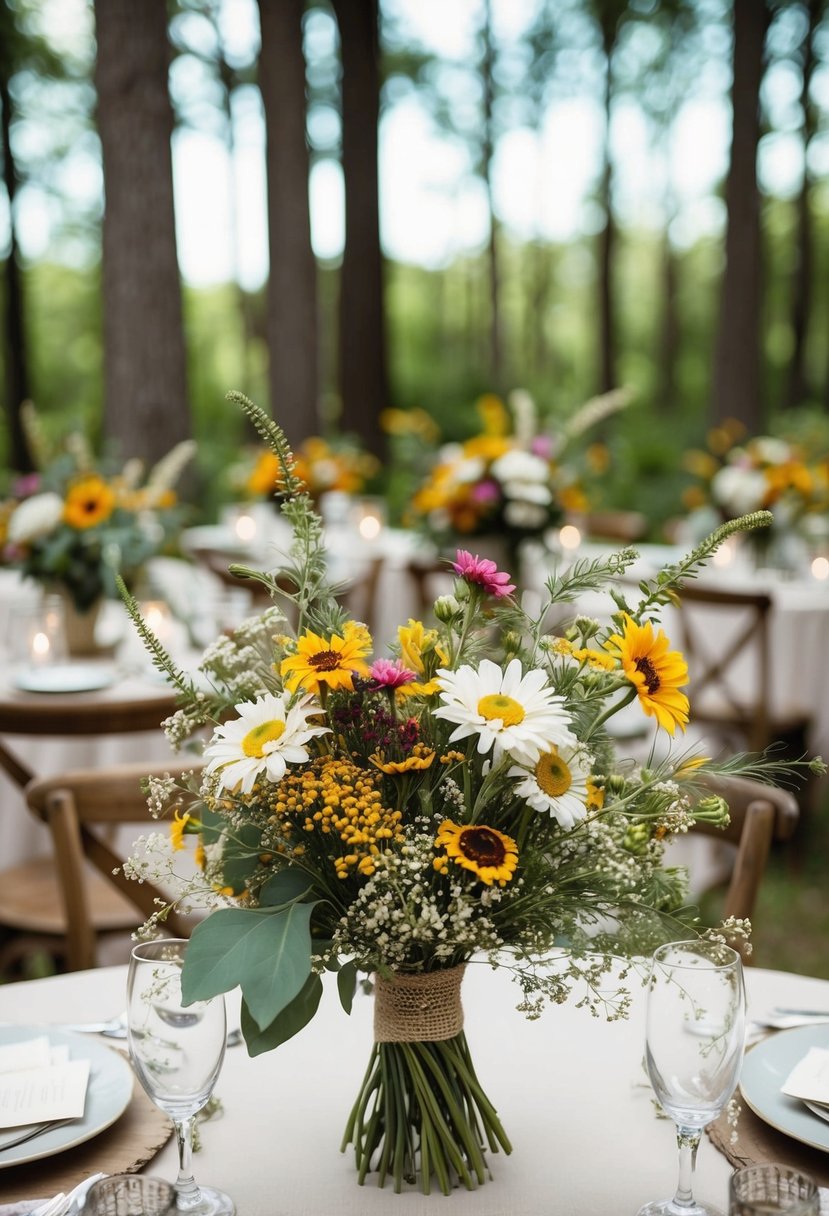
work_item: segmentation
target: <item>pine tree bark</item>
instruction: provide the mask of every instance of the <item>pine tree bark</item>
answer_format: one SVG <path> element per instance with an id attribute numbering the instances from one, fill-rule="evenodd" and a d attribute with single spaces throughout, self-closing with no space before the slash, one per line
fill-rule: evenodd
<path id="1" fill-rule="evenodd" d="M 103 258 L 105 434 L 118 442 L 122 454 L 152 462 L 191 433 L 181 295 L 175 236 L 171 144 L 173 118 L 168 92 L 167 6 L 164 0 L 95 0 L 97 47 L 95 78 L 98 95 L 97 121 L 102 145 L 104 179 Z"/>
<path id="2" fill-rule="evenodd" d="M 811 85 L 815 66 L 814 40 L 821 18 L 823 0 L 807 0 L 809 23 L 804 38 L 802 56 L 802 82 L 800 102 L 802 111 L 803 175 L 796 203 L 797 214 L 791 308 L 792 352 L 783 407 L 793 408 L 809 400 L 812 391 L 807 366 L 808 329 L 813 305 L 813 285 L 814 234 L 811 207 L 812 182 L 807 160 L 809 147 L 817 127 L 815 109 L 810 98 Z"/>
<path id="3" fill-rule="evenodd" d="M 306 72 L 302 41 L 303 0 L 258 0 L 261 30 L 260 84 L 267 130 L 266 159 L 270 266 L 267 288 L 266 332 L 269 355 L 270 410 L 294 446 L 320 430 L 317 265 L 312 249 L 308 192 L 309 156 L 306 134 Z"/>
<path id="4" fill-rule="evenodd" d="M 367 449 L 382 459 L 386 449 L 378 420 L 380 412 L 390 404 L 386 347 L 383 270 L 379 223 L 378 131 L 380 94 L 379 13 L 377 0 L 332 0 L 340 32 L 342 72 L 342 161 L 345 189 L 345 245 L 341 275 L 339 315 L 339 376 L 342 405 L 341 428 L 358 436 Z"/>
<path id="5" fill-rule="evenodd" d="M 20 472 L 30 472 L 34 466 L 21 419 L 20 407 L 30 396 L 30 390 L 24 314 L 24 294 L 15 223 L 15 199 L 17 183 L 17 174 L 10 137 L 11 126 L 10 65 L 0 50 L 0 121 L 2 145 L 3 175 L 9 206 L 9 248 L 5 264 L 3 317 L 4 341 L 3 359 L 6 390 L 5 395 L 9 466 Z"/>
<path id="6" fill-rule="evenodd" d="M 609 11 L 603 13 L 602 32 L 605 61 L 604 101 L 605 131 L 600 191 L 600 201 L 605 214 L 605 224 L 599 236 L 598 294 L 599 348 L 599 392 L 607 392 L 617 387 L 616 354 L 616 332 L 614 302 L 614 272 L 616 243 L 616 228 L 613 210 L 613 168 L 610 145 L 613 90 L 613 53 L 616 37 L 615 9 L 611 5 Z"/>
<path id="7" fill-rule="evenodd" d="M 500 265 L 499 260 L 499 225 L 495 214 L 492 170 L 494 151 L 494 128 L 493 117 L 494 95 L 494 49 L 492 25 L 491 0 L 485 0 L 483 30 L 482 84 L 483 94 L 483 136 L 481 149 L 482 173 L 486 191 L 489 220 L 487 263 L 489 290 L 489 357 L 492 390 L 501 394 L 505 391 L 504 379 Z"/>
<path id="8" fill-rule="evenodd" d="M 712 393 L 712 413 L 715 423 L 734 416 L 753 434 L 760 430 L 764 413 L 762 399 L 761 336 L 763 275 L 760 203 L 756 167 L 760 128 L 760 90 L 764 65 L 764 44 L 770 16 L 765 0 L 734 0 L 734 34 L 732 95 L 733 129 L 730 163 L 725 190 L 727 221 L 725 244 L 725 269 L 721 288 L 719 320 L 716 339 Z"/>

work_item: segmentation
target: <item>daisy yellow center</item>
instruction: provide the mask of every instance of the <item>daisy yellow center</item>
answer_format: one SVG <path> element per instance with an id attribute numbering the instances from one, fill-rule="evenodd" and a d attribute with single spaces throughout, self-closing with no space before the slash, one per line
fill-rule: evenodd
<path id="1" fill-rule="evenodd" d="M 555 798 L 560 797 L 567 792 L 572 783 L 572 775 L 569 767 L 556 751 L 556 749 L 542 755 L 535 766 L 535 775 L 538 786 L 548 797 Z"/>
<path id="2" fill-rule="evenodd" d="M 330 672 L 337 669 L 340 665 L 341 659 L 341 655 L 335 651 L 329 650 L 325 650 L 308 657 L 308 662 L 311 667 L 318 671 Z"/>
<path id="3" fill-rule="evenodd" d="M 264 748 L 268 743 L 278 740 L 285 731 L 286 722 L 278 720 L 272 720 L 257 725 L 247 732 L 242 741 L 242 750 L 247 757 L 262 759 L 264 755 Z"/>
<path id="4" fill-rule="evenodd" d="M 503 864 L 506 857 L 506 850 L 503 840 L 497 833 L 486 827 L 471 827 L 463 830 L 460 834 L 458 841 L 458 847 L 464 856 L 479 866 L 490 866 L 497 867 Z"/>
<path id="5" fill-rule="evenodd" d="M 492 694 L 484 697 L 479 701 L 477 709 L 479 714 L 487 720 L 501 719 L 503 726 L 508 727 L 519 725 L 525 719 L 525 712 L 523 708 L 515 699 L 503 694 Z"/>
<path id="6" fill-rule="evenodd" d="M 653 694 L 659 690 L 661 682 L 659 677 L 650 659 L 646 657 L 640 657 L 635 660 L 635 666 L 637 670 L 644 678 L 646 687 L 649 694 Z"/>

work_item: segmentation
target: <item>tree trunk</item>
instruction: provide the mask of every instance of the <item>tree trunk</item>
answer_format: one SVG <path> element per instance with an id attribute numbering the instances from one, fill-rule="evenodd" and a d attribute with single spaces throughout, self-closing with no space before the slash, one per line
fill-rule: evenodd
<path id="1" fill-rule="evenodd" d="M 173 118 L 168 92 L 167 6 L 164 0 L 95 0 L 98 55 L 95 74 L 98 97 L 97 118 L 102 147 L 106 204 L 103 221 L 103 258 L 105 434 L 117 440 L 124 455 L 154 461 L 191 433 L 186 376 L 186 360 L 175 233 L 171 149 Z"/>
<path id="2" fill-rule="evenodd" d="M 339 316 L 340 386 L 342 403 L 341 428 L 357 435 L 366 447 L 382 460 L 385 444 L 378 422 L 379 413 L 390 404 L 387 367 L 382 256 L 380 242 L 378 180 L 378 134 L 380 87 L 378 0 L 334 0 L 333 5 L 340 32 L 342 72 L 342 160 L 345 190 L 345 245 L 341 275 Z"/>
<path id="3" fill-rule="evenodd" d="M 15 200 L 17 177 L 10 137 L 11 121 L 11 99 L 9 89 L 9 67 L 4 56 L 0 55 L 0 122 L 2 126 L 3 175 L 9 206 L 9 248 L 5 265 L 5 294 L 3 312 L 5 337 L 3 362 L 5 367 L 7 426 L 9 439 L 8 464 L 18 472 L 30 472 L 33 467 L 32 457 L 21 422 L 20 406 L 30 395 L 24 316 L 24 297 L 15 226 Z"/>
<path id="4" fill-rule="evenodd" d="M 599 349 L 599 392 L 607 392 L 617 387 L 615 319 L 613 301 L 613 281 L 616 239 L 616 233 L 612 201 L 613 176 L 610 141 L 612 99 L 613 51 L 615 43 L 615 22 L 606 21 L 603 27 L 603 37 L 605 57 L 605 81 L 604 94 L 605 132 L 600 190 L 600 201 L 605 213 L 605 223 L 599 238 L 598 295 Z"/>
<path id="5" fill-rule="evenodd" d="M 302 41 L 303 0 L 259 0 L 262 46 L 260 62 L 260 83 L 267 129 L 266 169 L 267 173 L 270 268 L 267 289 L 267 331 L 271 411 L 294 446 L 320 430 L 317 292 L 317 269 L 312 247 L 308 193 L 309 157 L 306 135 L 306 73 Z"/>
<path id="6" fill-rule="evenodd" d="M 713 377 L 712 412 L 715 423 L 734 416 L 753 434 L 759 430 L 763 420 L 761 353 L 762 291 L 760 200 L 757 182 L 756 165 L 760 128 L 759 97 L 763 71 L 763 53 L 769 15 L 766 4 L 757 0 L 734 0 L 734 38 L 732 95 L 733 129 L 730 164 L 725 189 L 727 224 L 725 243 L 725 269 L 722 283 Z"/>
<path id="7" fill-rule="evenodd" d="M 807 401 L 811 395 L 806 356 L 809 324 L 813 301 L 813 269 L 814 247 L 813 226 L 810 203 L 812 182 L 807 164 L 808 149 L 816 130 L 816 117 L 814 107 L 810 99 L 810 90 L 815 64 L 814 39 L 821 16 L 822 0 L 808 0 L 809 25 L 803 43 L 801 96 L 803 153 L 804 161 L 802 182 L 796 203 L 797 224 L 792 287 L 792 311 L 791 320 L 793 345 L 787 385 L 783 404 L 784 408 L 793 408 Z"/>
<path id="8" fill-rule="evenodd" d="M 504 391 L 503 347 L 499 255 L 499 228 L 494 207 L 492 173 L 494 146 L 493 113 L 494 89 L 494 50 L 492 24 L 491 0 L 485 0 L 483 28 L 482 84 L 483 96 L 483 128 L 481 152 L 481 169 L 486 191 L 489 220 L 489 233 L 487 253 L 487 265 L 489 289 L 489 358 L 492 390 L 499 393 Z"/>
<path id="9" fill-rule="evenodd" d="M 666 225 L 661 252 L 662 292 L 662 311 L 660 331 L 659 374 L 660 409 L 676 413 L 676 361 L 679 344 L 678 287 L 678 271 L 677 260 Z"/>

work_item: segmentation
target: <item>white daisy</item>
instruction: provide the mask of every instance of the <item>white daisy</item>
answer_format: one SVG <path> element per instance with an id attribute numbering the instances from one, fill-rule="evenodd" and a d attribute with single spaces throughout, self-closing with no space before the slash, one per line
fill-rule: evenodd
<path id="1" fill-rule="evenodd" d="M 525 799 L 534 810 L 551 814 L 563 828 L 570 829 L 587 815 L 588 780 L 592 770 L 593 759 L 581 746 L 562 746 L 551 748 L 540 755 L 532 767 L 512 766 L 507 775 L 521 779 L 516 788 L 516 793 Z"/>
<path id="2" fill-rule="evenodd" d="M 16 508 L 9 521 L 8 530 L 8 540 L 15 544 L 26 544 L 51 533 L 62 520 L 64 501 L 58 494 L 51 492 L 43 492 L 21 502 Z"/>
<path id="3" fill-rule="evenodd" d="M 205 771 L 209 773 L 220 772 L 219 787 L 234 790 L 238 785 L 243 793 L 249 793 L 259 775 L 264 774 L 270 781 L 277 782 L 285 775 L 287 764 L 305 763 L 310 757 L 305 745 L 312 738 L 328 732 L 328 727 L 308 724 L 308 718 L 321 712 L 317 699 L 308 695 L 289 707 L 287 695 L 266 694 L 251 702 L 242 702 L 235 707 L 240 717 L 217 728 L 203 755 L 208 759 Z"/>
<path id="4" fill-rule="evenodd" d="M 448 742 L 478 734 L 477 751 L 482 754 L 492 751 L 492 763 L 497 765 L 505 753 L 525 764 L 533 764 L 541 753 L 553 746 L 575 745 L 576 740 L 570 729 L 571 720 L 563 708 L 564 700 L 548 686 L 546 674 L 537 668 L 524 675 L 517 657 L 504 670 L 491 660 L 483 659 L 477 670 L 466 664 L 455 671 L 441 669 L 436 673 L 443 703 L 434 716 L 459 724 Z"/>

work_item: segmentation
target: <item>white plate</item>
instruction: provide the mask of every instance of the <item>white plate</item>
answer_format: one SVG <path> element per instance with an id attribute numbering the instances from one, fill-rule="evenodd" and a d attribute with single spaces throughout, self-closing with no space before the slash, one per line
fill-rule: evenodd
<path id="1" fill-rule="evenodd" d="M 740 1089 L 747 1106 L 762 1120 L 777 1130 L 813 1147 L 829 1152 L 829 1124 L 813 1113 L 798 1099 L 782 1094 L 780 1090 L 790 1072 L 812 1047 L 829 1047 L 829 1025 L 823 1024 L 795 1028 L 774 1034 L 758 1044 L 745 1055 L 740 1082 Z"/>
<path id="2" fill-rule="evenodd" d="M 41 667 L 28 667 L 17 672 L 14 677 L 15 686 L 22 691 L 53 693 L 64 693 L 99 690 L 111 686 L 115 680 L 115 669 L 106 664 L 69 662 L 52 664 Z"/>
<path id="3" fill-rule="evenodd" d="M 45 1132 L 27 1142 L 0 1152 L 0 1169 L 48 1157 L 85 1142 L 111 1126 L 122 1114 L 131 1100 L 133 1089 L 133 1074 L 127 1059 L 116 1051 L 87 1036 L 82 1036 L 47 1026 L 0 1026 L 0 1046 L 47 1034 L 51 1044 L 65 1044 L 69 1046 L 70 1058 L 90 1060 L 90 1072 L 83 1118 Z"/>

